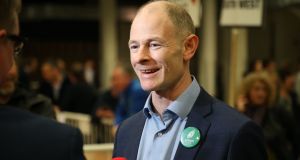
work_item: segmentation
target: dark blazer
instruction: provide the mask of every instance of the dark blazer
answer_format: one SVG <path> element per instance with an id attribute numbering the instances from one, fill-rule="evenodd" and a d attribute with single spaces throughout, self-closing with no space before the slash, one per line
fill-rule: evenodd
<path id="1" fill-rule="evenodd" d="M 202 137 L 199 144 L 192 148 L 185 148 L 180 142 L 174 158 L 176 160 L 266 160 L 267 158 L 263 136 L 261 129 L 253 122 L 232 108 L 220 101 L 212 97 L 203 90 L 202 88 L 201 91 L 191 111 L 188 116 L 187 122 L 185 127 L 195 127 L 199 129 Z M 130 160 L 134 160 L 136 159 L 140 141 L 146 118 L 145 117 L 142 111 L 131 117 L 120 125 L 116 135 L 114 152 L 113 153 L 113 157 L 124 157 Z"/>
<path id="2" fill-rule="evenodd" d="M 54 120 L 39 116 L 20 109 L 4 106 L 0 106 L 0 159 L 3 160 L 81 160 L 85 159 L 83 153 L 82 147 L 83 143 L 81 132 L 77 129 L 71 127 L 54 121 Z"/>
<path id="3" fill-rule="evenodd" d="M 98 97 L 98 93 L 97 89 L 84 82 L 78 82 L 78 83 L 71 85 L 67 90 L 65 97 L 62 101 L 61 106 L 65 111 L 76 112 L 80 113 L 91 114 L 92 112 L 92 110 L 96 102 Z"/>
<path id="4" fill-rule="evenodd" d="M 54 91 L 53 86 L 49 83 L 45 81 L 42 82 L 39 89 L 39 93 L 40 93 L 46 96 L 51 99 L 53 104 L 59 106 L 61 110 L 65 110 L 62 105 L 63 102 L 65 98 L 67 92 L 71 85 L 71 84 L 68 78 L 66 77 L 65 77 L 62 82 L 61 87 L 59 90 L 59 95 L 56 100 L 54 96 Z"/>

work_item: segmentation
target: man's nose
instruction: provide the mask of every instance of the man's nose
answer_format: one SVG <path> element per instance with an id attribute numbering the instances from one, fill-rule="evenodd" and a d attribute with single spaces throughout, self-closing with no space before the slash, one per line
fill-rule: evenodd
<path id="1" fill-rule="evenodd" d="M 142 62 L 147 61 L 151 59 L 151 55 L 148 47 L 144 46 L 142 46 L 139 50 L 137 54 L 138 58 L 137 56 L 138 61 Z"/>

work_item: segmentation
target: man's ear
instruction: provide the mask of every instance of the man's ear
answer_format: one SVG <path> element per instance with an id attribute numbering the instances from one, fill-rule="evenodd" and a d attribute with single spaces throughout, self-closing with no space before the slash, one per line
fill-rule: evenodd
<path id="1" fill-rule="evenodd" d="M 5 37 L 7 34 L 5 29 L 0 29 L 0 38 Z"/>
<path id="2" fill-rule="evenodd" d="M 184 42 L 184 52 L 183 57 L 185 61 L 187 61 L 191 59 L 194 55 L 198 46 L 198 42 L 199 40 L 198 36 L 194 35 L 196 34 L 192 34 L 188 36 Z"/>

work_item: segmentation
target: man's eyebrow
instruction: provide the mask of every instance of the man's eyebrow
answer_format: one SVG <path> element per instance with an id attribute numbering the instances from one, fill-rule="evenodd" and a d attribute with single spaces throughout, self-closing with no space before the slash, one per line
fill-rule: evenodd
<path id="1" fill-rule="evenodd" d="M 166 42 L 166 41 L 159 37 L 153 37 L 148 39 L 147 39 L 141 42 L 143 43 L 141 44 L 149 42 L 154 41 Z M 136 43 L 140 43 L 138 41 L 134 40 L 129 40 L 128 44 L 131 45 L 129 44 Z"/>
<path id="2" fill-rule="evenodd" d="M 148 41 L 159 41 L 164 42 L 164 40 L 162 38 L 158 37 L 151 37 L 153 38 L 149 38 Z"/>
<path id="3" fill-rule="evenodd" d="M 129 45 L 133 43 L 137 43 L 137 41 L 135 40 L 129 40 L 128 42 L 128 46 Z"/>

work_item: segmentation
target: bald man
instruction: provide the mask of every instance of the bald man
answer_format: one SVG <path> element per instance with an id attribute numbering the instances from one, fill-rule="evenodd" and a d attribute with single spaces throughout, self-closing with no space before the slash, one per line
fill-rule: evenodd
<path id="1" fill-rule="evenodd" d="M 192 58 L 198 46 L 198 38 L 195 34 L 194 26 L 191 18 L 187 12 L 179 5 L 165 1 L 155 1 L 142 6 L 132 23 L 131 27 L 129 44 L 131 63 L 136 73 L 139 78 L 143 89 L 151 92 L 145 104 L 144 109 L 130 118 L 120 124 L 116 136 L 113 157 L 123 157 L 129 160 L 196 160 L 221 160 L 225 159 L 232 160 L 260 160 L 267 159 L 262 133 L 259 127 L 253 122 L 222 102 L 212 97 L 200 86 L 195 78 L 190 72 L 189 65 Z"/>

